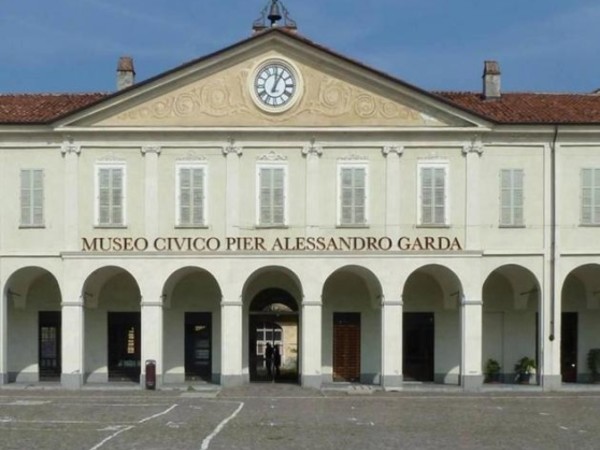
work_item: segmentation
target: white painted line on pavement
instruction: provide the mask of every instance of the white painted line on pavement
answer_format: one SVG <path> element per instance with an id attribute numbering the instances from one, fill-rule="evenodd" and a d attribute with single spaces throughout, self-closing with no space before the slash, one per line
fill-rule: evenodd
<path id="1" fill-rule="evenodd" d="M 158 417 L 164 415 L 168 413 L 176 407 L 178 406 L 177 404 L 173 404 L 173 405 L 164 411 L 142 419 L 137 423 L 144 423 L 148 421 Z"/>
<path id="2" fill-rule="evenodd" d="M 211 440 L 218 435 L 218 434 L 230 420 L 231 420 L 240 412 L 244 405 L 244 402 L 241 402 L 237 409 L 228 417 L 221 422 L 210 435 L 206 437 L 203 441 L 201 446 L 201 450 L 208 450 Z"/>
<path id="3" fill-rule="evenodd" d="M 115 433 L 109 436 L 93 447 L 89 450 L 96 450 L 98 449 L 107 442 L 109 441 L 120 434 L 133 428 L 135 427 L 133 426 L 129 426 L 124 428 L 123 428 L 118 431 Z"/>

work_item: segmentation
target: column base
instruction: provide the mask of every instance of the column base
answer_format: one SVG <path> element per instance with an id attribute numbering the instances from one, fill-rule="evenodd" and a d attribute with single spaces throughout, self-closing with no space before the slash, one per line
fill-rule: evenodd
<path id="1" fill-rule="evenodd" d="M 484 375 L 466 375 L 461 377 L 461 384 L 464 391 L 469 392 L 476 392 L 481 390 L 483 383 L 484 379 Z"/>
<path id="2" fill-rule="evenodd" d="M 61 373 L 61 385 L 66 389 L 81 389 L 83 385 L 83 376 L 80 374 L 69 374 Z"/>
<path id="3" fill-rule="evenodd" d="M 398 388 L 402 387 L 403 381 L 403 375 L 382 375 L 381 380 L 381 386 L 385 389 L 383 390 Z"/>
<path id="4" fill-rule="evenodd" d="M 221 374 L 220 378 L 221 386 L 226 387 L 233 387 L 240 386 L 244 384 L 244 376 L 242 375 L 229 375 Z"/>
<path id="5" fill-rule="evenodd" d="M 559 390 L 562 386 L 562 375 L 541 375 L 540 380 L 541 384 L 544 391 L 554 391 Z"/>
<path id="6" fill-rule="evenodd" d="M 320 375 L 301 375 L 301 385 L 303 388 L 307 388 L 320 389 L 322 385 L 322 376 Z"/>

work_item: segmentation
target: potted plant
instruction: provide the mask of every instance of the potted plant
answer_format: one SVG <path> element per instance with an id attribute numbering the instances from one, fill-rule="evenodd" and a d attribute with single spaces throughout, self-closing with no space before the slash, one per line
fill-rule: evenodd
<path id="1" fill-rule="evenodd" d="M 519 359 L 514 368 L 515 374 L 515 381 L 522 384 L 528 384 L 530 381 L 531 375 L 535 373 L 536 365 L 534 360 L 526 356 Z"/>
<path id="2" fill-rule="evenodd" d="M 590 349 L 588 353 L 587 360 L 588 367 L 590 371 L 591 381 L 593 383 L 600 383 L 600 349 L 596 348 L 594 349 Z"/>
<path id="3" fill-rule="evenodd" d="M 487 360 L 485 367 L 485 383 L 498 383 L 500 380 L 500 373 L 501 367 L 499 363 L 495 360 L 491 358 Z"/>

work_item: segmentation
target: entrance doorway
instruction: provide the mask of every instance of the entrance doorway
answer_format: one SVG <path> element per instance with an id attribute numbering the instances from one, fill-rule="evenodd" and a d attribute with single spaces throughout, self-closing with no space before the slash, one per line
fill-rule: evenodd
<path id="1" fill-rule="evenodd" d="M 58 311 L 40 311 L 38 318 L 38 345 L 39 353 L 38 357 L 39 375 L 40 380 L 55 380 L 60 378 L 61 370 L 61 313 Z"/>
<path id="2" fill-rule="evenodd" d="M 257 294 L 251 303 L 249 317 L 249 363 L 250 381 L 257 382 L 286 382 L 297 383 L 299 378 L 299 348 L 298 341 L 299 331 L 298 308 L 296 301 L 286 290 L 272 288 L 264 290 Z"/>
<path id="3" fill-rule="evenodd" d="M 140 345 L 141 327 L 141 317 L 139 312 L 108 312 L 108 376 L 110 381 L 130 381 L 139 382 L 141 367 Z"/>
<path id="4" fill-rule="evenodd" d="M 360 381 L 360 368 L 361 364 L 360 355 L 361 326 L 360 319 L 360 313 L 333 313 L 333 381 L 342 381 L 355 382 Z"/>
<path id="5" fill-rule="evenodd" d="M 561 322 L 561 367 L 562 381 L 566 383 L 573 383 L 577 382 L 577 356 L 578 350 L 577 346 L 578 332 L 578 316 L 576 312 L 563 312 Z"/>
<path id="6" fill-rule="evenodd" d="M 211 381 L 212 369 L 212 347 L 211 343 L 212 329 L 212 320 L 211 313 L 205 313 L 185 312 L 185 380 L 198 380 Z"/>
<path id="7" fill-rule="evenodd" d="M 434 313 L 404 313 L 403 318 L 403 357 L 404 379 L 409 381 L 434 382 Z"/>

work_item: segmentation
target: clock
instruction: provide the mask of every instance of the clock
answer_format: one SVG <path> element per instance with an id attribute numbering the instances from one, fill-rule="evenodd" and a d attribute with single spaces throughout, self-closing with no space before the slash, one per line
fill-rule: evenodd
<path id="1" fill-rule="evenodd" d="M 257 104 L 262 108 L 270 112 L 280 112 L 288 109 L 295 102 L 299 88 L 299 78 L 295 69 L 290 65 L 282 61 L 276 60 L 271 60 L 261 65 L 255 73 L 252 89 L 253 96 Z"/>

